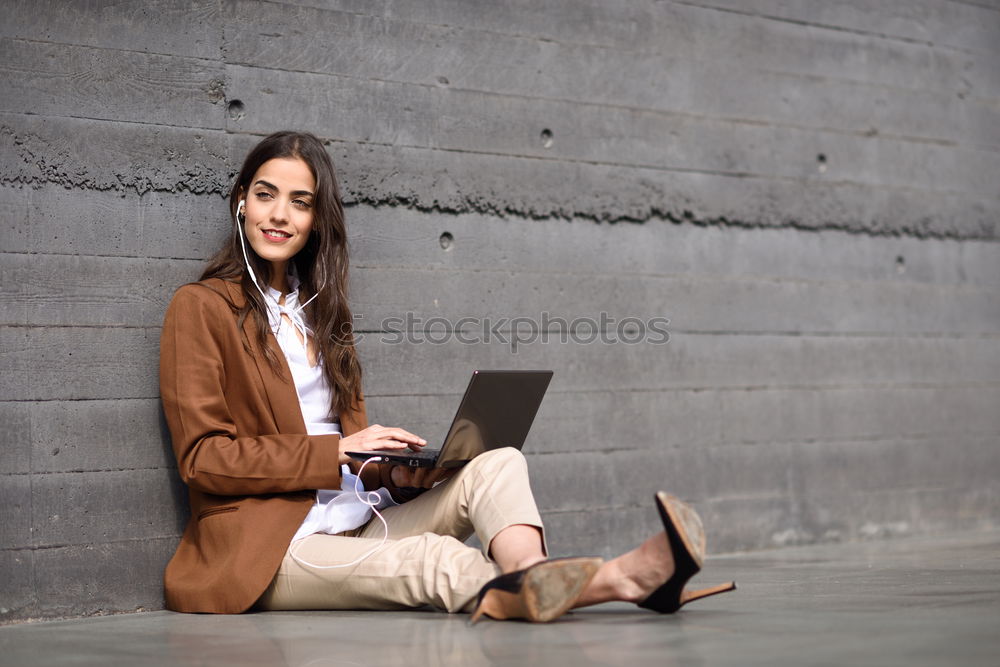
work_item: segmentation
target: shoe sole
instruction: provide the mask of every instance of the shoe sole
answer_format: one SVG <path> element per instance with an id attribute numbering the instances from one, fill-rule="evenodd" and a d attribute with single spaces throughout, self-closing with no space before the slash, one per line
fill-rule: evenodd
<path id="1" fill-rule="evenodd" d="M 688 557 L 693 561 L 698 571 L 703 567 L 704 559 L 704 544 L 698 545 L 693 543 L 690 535 L 692 523 L 700 528 L 700 522 L 694 517 L 698 516 L 685 504 L 674 496 L 661 491 L 656 494 L 658 505 L 666 528 L 667 519 L 671 525 L 673 534 L 681 540 Z M 665 511 L 667 517 L 662 516 Z"/>
<path id="2" fill-rule="evenodd" d="M 570 609 L 596 574 L 603 561 L 599 558 L 576 558 L 554 561 L 538 566 L 527 573 L 525 584 L 525 601 L 527 608 L 526 618 L 533 622 L 549 622 L 561 616 Z"/>
<path id="3" fill-rule="evenodd" d="M 518 592 L 512 592 L 499 589 L 489 590 L 470 619 L 470 623 L 474 623 L 485 615 L 497 620 L 520 619 L 541 623 L 552 621 L 561 616 L 572 607 L 603 564 L 603 559 L 595 557 L 561 558 L 536 564 L 527 570 Z"/>

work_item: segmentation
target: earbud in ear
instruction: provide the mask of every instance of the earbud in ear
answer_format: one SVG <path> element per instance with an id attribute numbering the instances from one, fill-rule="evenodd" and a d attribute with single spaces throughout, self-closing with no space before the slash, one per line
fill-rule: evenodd
<path id="1" fill-rule="evenodd" d="M 242 199 L 238 202 L 237 213 L 237 218 L 245 214 L 245 206 L 246 200 Z"/>

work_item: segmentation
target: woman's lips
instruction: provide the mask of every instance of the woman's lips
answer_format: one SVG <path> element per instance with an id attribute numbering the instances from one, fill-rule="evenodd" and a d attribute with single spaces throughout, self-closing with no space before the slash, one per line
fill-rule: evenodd
<path id="1" fill-rule="evenodd" d="M 266 240 L 273 242 L 278 242 L 278 243 L 286 241 L 291 238 L 291 234 L 277 230 L 262 230 L 262 234 Z"/>

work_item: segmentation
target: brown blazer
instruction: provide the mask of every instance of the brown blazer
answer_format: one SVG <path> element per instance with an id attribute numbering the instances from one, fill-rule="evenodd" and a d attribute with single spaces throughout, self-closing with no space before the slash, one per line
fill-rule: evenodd
<path id="1" fill-rule="evenodd" d="M 339 489 L 341 482 L 338 446 L 340 435 L 308 436 L 291 376 L 277 341 L 270 335 L 267 343 L 282 366 L 277 374 L 258 347 L 250 316 L 244 324 L 254 353 L 246 352 L 238 327 L 237 311 L 245 301 L 240 286 L 232 282 L 213 279 L 180 287 L 166 312 L 160 348 L 160 390 L 180 476 L 189 487 L 191 516 L 176 552 L 167 566 L 164 577 L 167 608 L 188 612 L 238 613 L 249 609 L 271 582 L 294 535 L 312 505 L 316 488 Z M 345 437 L 367 426 L 363 398 L 352 411 L 338 415 Z M 395 492 L 388 478 L 388 466 L 368 466 L 364 481 L 367 489 L 384 485 Z"/>

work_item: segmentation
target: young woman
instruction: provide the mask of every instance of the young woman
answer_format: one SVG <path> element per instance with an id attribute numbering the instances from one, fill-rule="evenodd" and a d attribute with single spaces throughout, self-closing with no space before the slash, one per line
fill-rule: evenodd
<path id="1" fill-rule="evenodd" d="M 446 480 L 440 471 L 352 462 L 344 452 L 424 447 L 425 440 L 401 428 L 367 424 L 347 298 L 348 256 L 343 211 L 333 166 L 320 141 L 308 133 L 279 132 L 264 139 L 248 154 L 229 196 L 233 232 L 197 282 L 178 289 L 166 314 L 161 343 L 161 394 L 181 477 L 190 489 L 191 519 L 164 576 L 167 606 L 176 611 L 234 613 L 255 609 L 400 609 L 431 605 L 452 612 L 467 611 L 496 618 L 554 619 L 572 607 L 624 599 L 658 611 L 672 612 L 687 601 L 733 588 L 730 584 L 694 593 L 685 592 L 684 584 L 701 566 L 705 543 L 699 519 L 688 507 L 662 492 L 656 499 L 666 529 L 632 551 L 605 563 L 595 558 L 547 559 L 542 523 L 531 493 L 525 462 L 518 450 L 503 449 L 478 456 Z M 484 547 L 481 551 L 462 544 L 475 531 Z"/>

